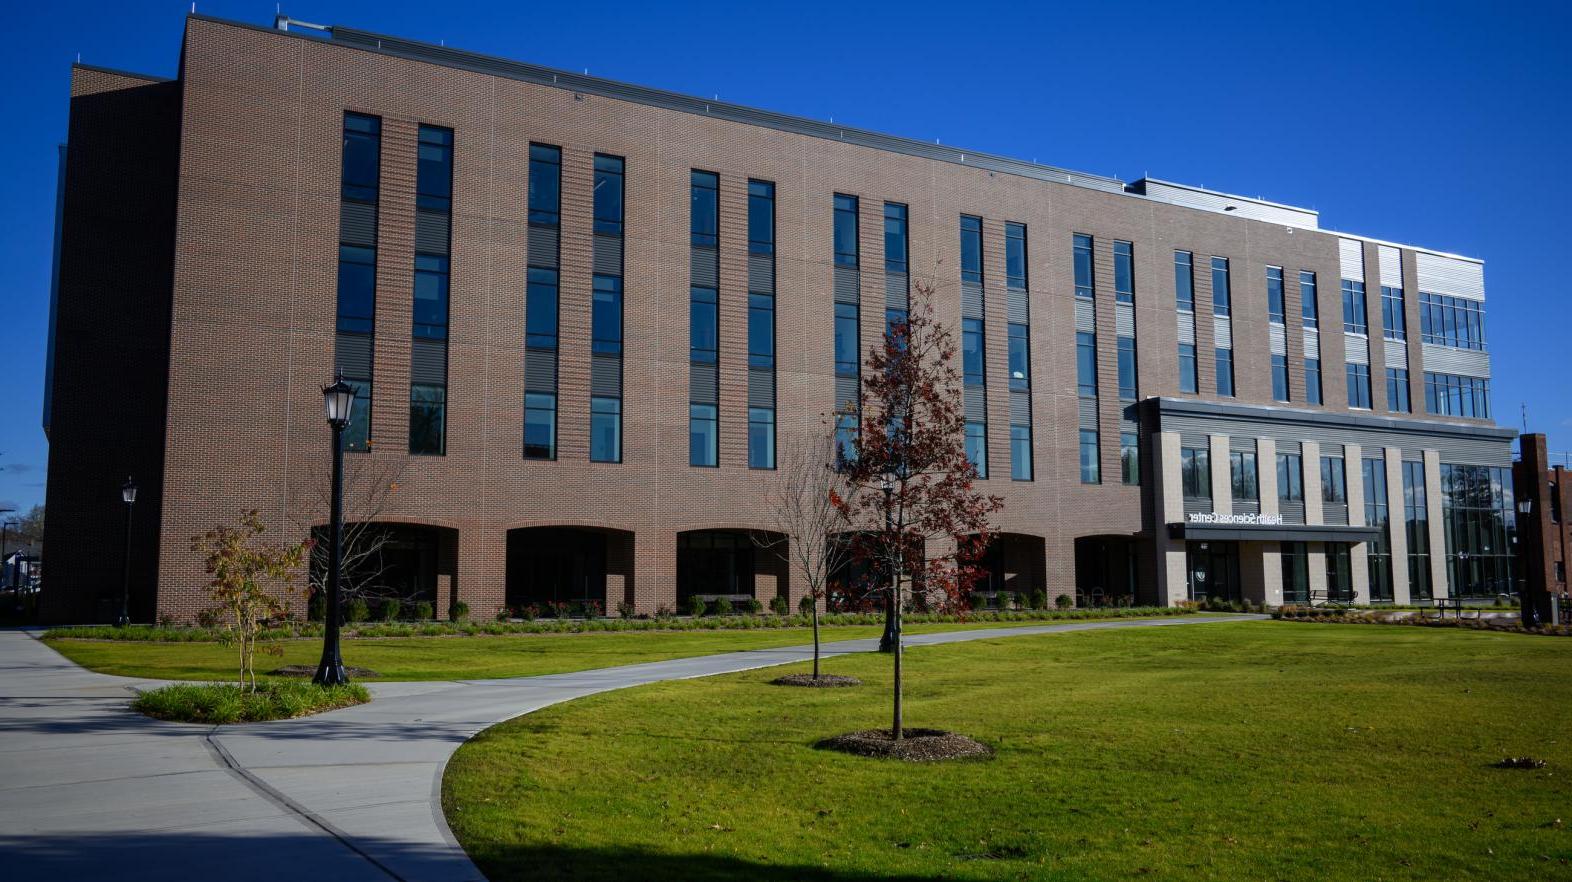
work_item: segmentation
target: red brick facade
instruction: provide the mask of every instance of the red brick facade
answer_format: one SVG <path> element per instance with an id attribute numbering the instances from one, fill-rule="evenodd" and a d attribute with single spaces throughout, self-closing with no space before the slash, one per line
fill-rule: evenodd
<path id="1" fill-rule="evenodd" d="M 1209 255 L 1231 258 L 1237 403 L 1272 405 L 1264 267 L 1318 273 L 1325 410 L 1345 410 L 1336 235 L 545 86 L 327 41 L 190 17 L 178 83 L 152 84 L 78 67 L 74 90 L 57 368 L 51 467 L 51 619 L 95 616 L 84 603 L 119 561 L 118 482 L 130 468 L 148 476 L 137 543 L 139 618 L 157 613 L 185 619 L 205 605 L 202 566 L 188 539 L 253 507 L 280 528 L 317 522 L 329 443 L 318 388 L 333 376 L 341 130 L 346 109 L 382 118 L 372 445 L 371 458 L 407 456 L 416 132 L 420 123 L 451 127 L 455 138 L 447 455 L 411 457 L 384 520 L 456 530 L 457 558 L 443 563 L 443 590 L 486 617 L 503 603 L 507 530 L 531 526 L 583 526 L 631 533 L 631 559 L 614 563 L 609 606 L 626 597 L 644 611 L 675 604 L 677 534 L 687 530 L 768 526 L 762 499 L 773 473 L 747 468 L 746 183 L 752 177 L 777 184 L 777 426 L 782 449 L 816 433 L 833 402 L 832 194 L 861 197 L 863 346 L 875 344 L 883 319 L 882 203 L 908 204 L 912 274 L 935 285 L 940 316 L 959 324 L 959 214 L 983 216 L 991 491 L 1006 499 L 997 527 L 1043 540 L 1039 571 L 1050 595 L 1073 591 L 1077 536 L 1137 536 L 1143 529 L 1143 488 L 1120 485 L 1112 241 L 1133 241 L 1140 397 L 1178 396 L 1173 250 L 1194 252 L 1202 398 L 1214 391 Z M 558 460 L 526 462 L 522 454 L 527 157 L 530 141 L 562 146 Z M 591 164 L 596 151 L 626 157 L 623 462 L 589 463 Z M 689 171 L 698 167 L 720 174 L 720 468 L 690 468 L 687 454 Z M 1028 225 L 1035 481 L 1010 481 L 1003 222 Z M 1072 234 L 1094 236 L 1103 484 L 1079 482 Z M 98 274 L 113 268 L 116 249 L 146 244 L 101 234 L 110 229 L 172 244 L 173 265 L 124 269 L 146 310 L 105 300 Z M 88 192 L 111 178 L 159 185 L 143 215 L 99 216 Z M 109 431 L 82 423 L 117 396 L 118 381 L 168 373 L 163 393 L 126 395 L 138 414 Z M 1303 404 L 1299 285 L 1285 285 L 1292 398 Z M 112 158 L 123 143 L 168 148 L 147 164 Z M 1418 332 L 1409 336 L 1413 400 L 1423 402 Z M 109 119 L 93 112 L 91 96 L 108 94 L 121 108 Z M 1408 294 L 1409 328 L 1417 329 L 1417 288 Z M 1370 285 L 1370 314 L 1380 320 L 1380 286 Z M 178 173 L 156 179 L 156 168 L 178 156 Z M 782 577 L 793 607 L 802 588 Z"/>

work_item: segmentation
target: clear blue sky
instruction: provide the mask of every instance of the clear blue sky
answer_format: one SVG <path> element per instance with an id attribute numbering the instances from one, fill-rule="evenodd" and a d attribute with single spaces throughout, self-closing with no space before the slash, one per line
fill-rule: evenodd
<path id="1" fill-rule="evenodd" d="M 676 3 L 342 2 L 290 0 L 283 11 L 301 20 L 348 25 L 685 92 L 981 150 L 1132 180 L 1144 174 L 1319 209 L 1325 227 L 1481 257 L 1486 261 L 1487 327 L 1494 362 L 1493 401 L 1498 423 L 1519 428 L 1519 403 L 1527 403 L 1531 429 L 1550 432 L 1552 449 L 1572 449 L 1565 270 L 1553 266 L 1571 252 L 1565 207 L 1572 199 L 1566 167 L 1572 136 L 1572 54 L 1560 42 L 1572 28 L 1572 12 L 1566 4 L 1318 2 L 1310 3 L 937 3 Z M 186 3 L 82 2 L 16 3 L 8 11 L 11 35 L 3 61 L 7 131 L 0 148 L 8 173 L 0 176 L 0 282 L 6 313 L 0 437 L 0 507 L 42 502 L 48 449 L 40 425 L 57 145 L 64 139 L 71 60 L 168 76 L 175 75 Z M 198 12 L 260 24 L 271 24 L 274 3 L 200 0 Z"/>

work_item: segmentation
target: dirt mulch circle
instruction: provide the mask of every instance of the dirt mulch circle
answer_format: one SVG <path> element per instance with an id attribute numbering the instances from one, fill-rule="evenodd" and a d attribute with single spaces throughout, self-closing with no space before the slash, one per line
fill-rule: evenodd
<path id="1" fill-rule="evenodd" d="M 860 679 L 855 677 L 839 675 L 821 675 L 816 678 L 809 674 L 791 674 L 782 676 L 770 681 L 772 685 L 820 688 L 829 688 L 850 687 L 862 685 Z"/>
<path id="2" fill-rule="evenodd" d="M 294 677 L 311 677 L 315 675 L 318 667 L 307 665 L 287 665 L 267 672 L 271 675 Z M 380 674 L 370 669 L 353 666 L 345 666 L 345 673 L 352 678 L 378 678 Z"/>
<path id="3" fill-rule="evenodd" d="M 867 757 L 894 758 L 912 762 L 925 762 L 972 758 L 992 758 L 993 750 L 985 744 L 963 735 L 942 730 L 921 728 L 905 728 L 901 742 L 893 741 L 890 729 L 864 730 L 821 740 L 814 746 L 819 749 L 834 750 Z"/>

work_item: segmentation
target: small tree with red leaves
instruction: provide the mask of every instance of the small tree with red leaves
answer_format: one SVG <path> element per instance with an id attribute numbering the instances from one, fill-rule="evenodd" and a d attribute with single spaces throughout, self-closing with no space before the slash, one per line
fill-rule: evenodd
<path id="1" fill-rule="evenodd" d="M 1003 507 L 1001 497 L 980 493 L 974 486 L 978 473 L 965 451 L 965 421 L 954 337 L 934 316 L 929 285 L 916 282 L 908 319 L 889 328 L 882 345 L 871 350 L 865 362 L 861 429 L 843 444 L 841 468 L 847 489 L 833 500 L 844 524 L 851 531 L 853 556 L 867 564 L 879 584 L 870 592 L 887 597 L 894 675 L 892 740 L 903 738 L 901 614 L 908 595 L 927 609 L 960 609 L 975 582 L 986 574 L 979 564 L 990 539 L 989 516 Z"/>

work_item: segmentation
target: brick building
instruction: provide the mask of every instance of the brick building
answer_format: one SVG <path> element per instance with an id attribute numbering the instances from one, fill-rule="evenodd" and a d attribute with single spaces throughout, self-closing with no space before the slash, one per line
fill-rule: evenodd
<path id="1" fill-rule="evenodd" d="M 1519 530 L 1520 568 L 1526 605 L 1533 605 L 1539 621 L 1550 622 L 1552 595 L 1559 596 L 1559 609 L 1568 609 L 1570 604 L 1567 564 L 1572 544 L 1572 525 L 1565 513 L 1572 510 L 1572 485 L 1567 464 L 1554 464 L 1547 450 L 1547 437 L 1539 433 L 1526 433 L 1519 437 L 1519 456 L 1514 465 L 1514 484 L 1519 494 Z"/>
<path id="2" fill-rule="evenodd" d="M 690 594 L 798 598 L 801 580 L 747 538 L 769 522 L 763 500 L 778 453 L 819 434 L 827 418 L 855 431 L 859 359 L 926 282 L 939 316 L 963 338 L 968 449 L 1005 505 L 988 588 L 1164 603 L 1213 596 L 1277 603 L 1335 597 L 1375 601 L 1497 593 L 1511 583 L 1511 433 L 1490 421 L 1482 264 L 1475 259 L 1320 229 L 1316 212 L 1150 179 L 1128 183 L 343 28 L 258 27 L 190 15 L 176 81 L 77 66 L 64 168 L 47 430 L 51 438 L 48 619 L 111 617 L 121 571 L 119 482 L 132 473 L 142 487 L 132 533 L 133 618 L 188 617 L 203 605 L 203 570 L 188 538 L 251 508 L 293 536 L 323 522 L 328 443 L 318 388 L 339 372 L 359 390 L 351 436 L 349 517 L 384 525 L 403 590 L 487 615 L 505 603 L 568 598 L 676 607 Z"/>

